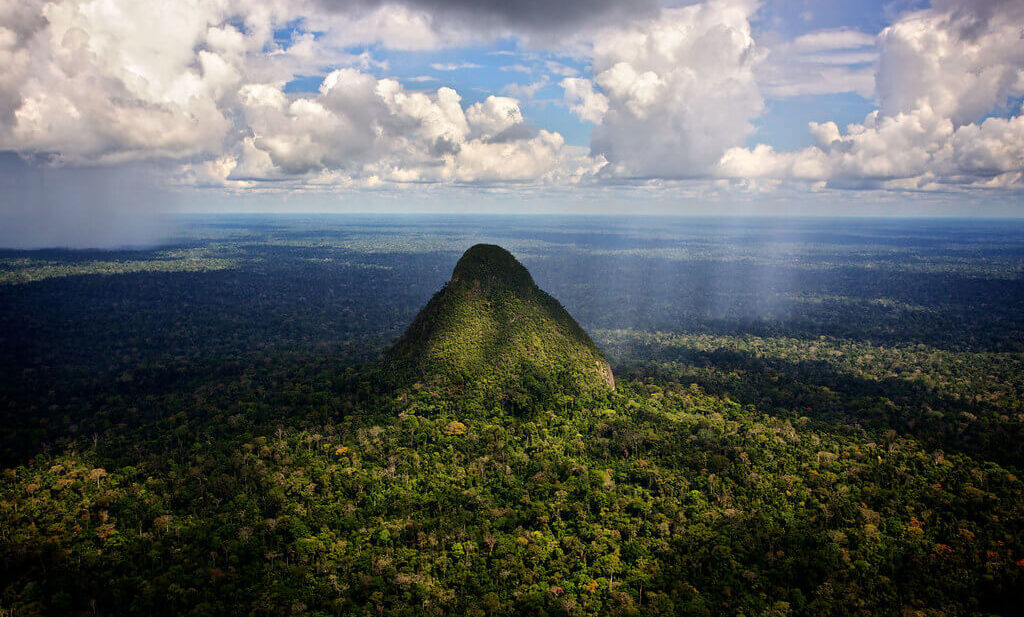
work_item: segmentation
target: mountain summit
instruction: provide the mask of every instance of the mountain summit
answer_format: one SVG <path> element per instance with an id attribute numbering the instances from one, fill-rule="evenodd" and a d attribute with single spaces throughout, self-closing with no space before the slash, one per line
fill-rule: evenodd
<path id="1" fill-rule="evenodd" d="M 614 379 L 609 365 L 589 337 L 559 302 L 538 287 L 525 267 L 508 251 L 496 245 L 478 244 L 467 250 L 455 267 L 451 280 L 425 306 L 389 353 L 390 359 L 425 376 L 439 377 L 454 383 L 501 387 L 522 379 L 543 380 L 614 389 Z"/>

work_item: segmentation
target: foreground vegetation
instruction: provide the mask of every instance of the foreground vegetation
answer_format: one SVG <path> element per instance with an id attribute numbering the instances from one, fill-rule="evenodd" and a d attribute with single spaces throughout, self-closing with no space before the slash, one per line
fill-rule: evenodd
<path id="1" fill-rule="evenodd" d="M 673 381 L 629 379 L 612 396 L 560 395 L 526 417 L 466 406 L 421 384 L 394 398 L 366 393 L 359 373 L 312 359 L 280 358 L 272 369 L 247 366 L 231 379 L 211 380 L 190 392 L 148 398 L 148 413 L 128 395 L 125 413 L 145 415 L 131 431 L 115 416 L 98 438 L 8 471 L 2 488 L 5 603 L 19 614 L 79 612 L 202 615 L 245 614 L 811 614 L 1011 614 L 1024 580 L 1024 487 L 1015 475 L 999 465 L 923 448 L 913 440 L 892 436 L 880 441 L 864 430 L 816 428 L 806 417 L 789 421 Z"/>

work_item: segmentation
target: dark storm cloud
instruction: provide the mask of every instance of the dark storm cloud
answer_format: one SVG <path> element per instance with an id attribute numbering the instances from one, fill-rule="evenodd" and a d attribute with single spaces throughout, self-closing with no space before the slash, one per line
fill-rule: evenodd
<path id="1" fill-rule="evenodd" d="M 951 21 L 956 25 L 962 38 L 972 41 L 989 29 L 992 19 L 998 17 L 1013 19 L 1024 19 L 1024 1 L 1020 0 L 934 0 L 933 7 L 940 11 L 949 13 Z M 1024 29 L 1024 23 L 1020 23 L 1021 28 Z"/>
<path id="2" fill-rule="evenodd" d="M 352 11 L 369 10 L 387 4 L 402 4 L 411 8 L 423 10 L 439 18 L 452 23 L 495 29 L 507 29 L 523 34 L 549 34 L 557 32 L 568 32 L 574 29 L 643 16 L 657 11 L 660 3 L 656 0 L 410 0 L 395 2 L 386 2 L 378 0 L 319 0 L 321 5 L 333 11 Z"/>

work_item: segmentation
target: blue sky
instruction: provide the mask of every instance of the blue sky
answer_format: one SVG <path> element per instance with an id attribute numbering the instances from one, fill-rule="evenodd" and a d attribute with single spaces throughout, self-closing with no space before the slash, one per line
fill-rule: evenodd
<path id="1" fill-rule="evenodd" d="M 523 114 L 537 125 L 559 131 L 571 145 L 589 146 L 591 125 L 573 116 L 562 102 L 562 89 L 557 85 L 562 76 L 551 72 L 551 65 L 574 75 L 589 75 L 589 65 L 584 59 L 536 50 L 521 49 L 515 38 L 504 38 L 484 47 L 477 45 L 432 51 L 390 50 L 378 44 L 345 48 L 352 56 L 366 53 L 382 65 L 368 67 L 367 71 L 380 78 L 399 79 L 407 89 L 432 92 L 441 87 L 453 88 L 460 93 L 464 104 L 469 105 L 483 101 L 490 95 L 515 96 L 521 100 Z M 288 93 L 316 92 L 325 76 L 340 66 L 324 65 L 318 73 L 298 77 L 284 86 Z M 298 31 L 294 25 L 276 32 L 275 39 L 288 41 Z M 532 96 L 526 95 L 519 89 L 539 83 L 544 84 L 531 92 Z"/>
<path id="2" fill-rule="evenodd" d="M 490 95 L 519 95 L 524 115 L 537 125 L 559 131 L 571 145 L 589 147 L 592 124 L 575 117 L 562 103 L 561 76 L 552 73 L 545 63 L 554 63 L 583 77 L 593 78 L 588 59 L 523 47 L 515 37 L 505 37 L 486 45 L 473 45 L 426 51 L 391 50 L 379 44 L 348 47 L 344 50 L 353 55 L 367 53 L 385 66 L 370 67 L 370 72 L 381 78 L 391 77 L 401 80 L 407 89 L 431 91 L 443 86 L 455 88 L 467 104 L 480 102 Z M 859 2 L 816 2 L 809 0 L 776 0 L 763 3 L 755 15 L 752 26 L 763 35 L 793 39 L 808 33 L 834 29 L 850 29 L 874 36 L 890 22 L 888 17 L 927 4 L 920 2 L 885 2 L 878 0 Z M 810 146 L 813 142 L 806 130 L 808 122 L 836 121 L 840 126 L 860 121 L 877 106 L 873 99 L 852 92 L 822 95 L 806 95 L 767 100 L 766 112 L 755 120 L 756 132 L 749 137 L 747 144 L 768 143 L 785 150 Z M 325 76 L 339 66 L 323 65 L 318 73 L 299 76 L 285 85 L 288 92 L 316 92 Z M 297 21 L 275 31 L 274 39 L 285 46 L 304 30 Z M 514 87 L 529 86 L 543 82 L 531 98 Z"/>
<path id="3" fill-rule="evenodd" d="M 893 214 L 1019 215 L 1024 191 L 1024 4 L 1017 0 L 880 0 L 821 2 L 806 0 L 614 0 L 570 1 L 314 0 L 286 3 L 257 0 L 191 4 L 136 0 L 112 0 L 86 8 L 75 0 L 51 0 L 45 16 L 37 4 L 16 4 L 3 19 L 9 35 L 0 49 L 0 179 L 7 191 L 0 205 L 0 243 L 64 221 L 116 220 L 180 210 L 494 210 L 607 212 Z M 72 225 L 49 238 L 75 237 Z"/>

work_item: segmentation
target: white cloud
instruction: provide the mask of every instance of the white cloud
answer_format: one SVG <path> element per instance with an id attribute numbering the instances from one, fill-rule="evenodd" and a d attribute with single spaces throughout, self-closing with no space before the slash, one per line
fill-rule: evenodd
<path id="1" fill-rule="evenodd" d="M 825 95 L 852 92 L 869 99 L 872 95 L 875 87 L 875 72 L 872 67 L 852 68 L 844 66 L 831 66 L 826 63 L 814 63 L 818 66 L 805 65 L 800 69 L 795 69 L 793 65 L 788 65 L 785 74 L 774 77 L 765 77 L 761 80 L 766 93 L 774 98 L 785 98 L 809 95 Z"/>
<path id="2" fill-rule="evenodd" d="M 870 64 L 875 62 L 879 59 L 877 52 L 871 51 L 850 51 L 842 50 L 835 53 L 828 53 L 810 54 L 802 57 L 801 60 L 807 63 L 813 64 L 836 65 L 842 66 L 847 65 Z M 871 75 L 873 79 L 873 70 Z"/>
<path id="3" fill-rule="evenodd" d="M 812 32 L 798 37 L 790 44 L 793 50 L 803 53 L 850 49 L 874 46 L 875 36 L 854 30 L 843 28 Z"/>
<path id="4" fill-rule="evenodd" d="M 833 29 L 808 33 L 791 41 L 775 44 L 769 48 L 766 59 L 758 68 L 758 79 L 766 94 L 774 98 L 854 92 L 866 98 L 872 97 L 875 89 L 875 64 L 878 59 L 874 36 L 850 29 Z"/>
<path id="5" fill-rule="evenodd" d="M 324 13 L 318 11 L 317 2 L 310 6 L 300 1 L 294 9 L 295 14 L 306 19 L 310 30 L 324 32 L 321 42 L 324 47 L 345 48 L 370 44 L 379 44 L 388 49 L 405 50 L 429 50 L 449 46 L 465 44 L 480 38 L 481 34 L 451 23 L 438 23 L 429 12 L 397 3 L 378 6 L 368 11 L 350 10 Z"/>
<path id="6" fill-rule="evenodd" d="M 461 94 L 450 88 L 406 90 L 398 80 L 375 77 L 389 67 L 371 54 L 345 51 L 362 45 L 411 50 L 461 45 L 508 33 L 519 17 L 511 13 L 492 23 L 483 12 L 465 23 L 425 1 L 352 4 L 353 10 L 327 10 L 320 0 L 183 0 L 166 4 L 117 0 L 0 0 L 0 149 L 64 165 L 119 165 L 146 159 L 173 160 L 180 181 L 197 186 L 253 188 L 287 180 L 319 186 L 366 187 L 389 183 L 585 182 L 594 179 L 739 178 L 763 188 L 780 180 L 917 190 L 945 187 L 1020 187 L 1024 163 L 1021 109 L 1005 108 L 1024 94 L 1024 49 L 1020 37 L 1024 6 L 1019 0 L 937 0 L 932 9 L 907 14 L 877 36 L 848 29 L 813 32 L 784 43 L 756 44 L 749 23 L 757 4 L 751 0 L 721 0 L 641 13 L 609 26 L 608 15 L 623 15 L 618 7 L 558 44 L 515 53 L 524 64 L 502 67 L 536 74 L 531 84 L 506 84 L 503 94 L 463 107 Z M 767 94 L 774 97 L 851 92 L 878 98 L 879 111 L 842 129 L 831 121 L 810 126 L 816 146 L 787 154 L 765 145 L 744 147 Z M 565 145 L 561 134 L 529 125 L 519 103 L 556 81 L 571 112 L 593 126 L 591 157 Z M 331 67 L 317 93 L 287 94 L 284 86 L 298 75 L 317 75 Z M 473 62 L 433 63 L 437 71 L 485 68 Z M 536 44 L 551 32 L 531 21 L 529 41 Z M 293 31 L 288 41 L 274 39 L 285 26 Z M 420 84 L 436 78 L 425 75 L 403 80 Z"/>
<path id="7" fill-rule="evenodd" d="M 549 177 L 553 171 L 558 170 L 560 160 L 564 155 L 563 151 L 564 141 L 559 134 L 541 130 L 538 136 L 528 140 L 504 143 L 487 141 L 478 139 L 470 141 L 461 148 L 453 162 L 453 172 L 456 179 L 463 182 L 523 181 Z"/>
<path id="8" fill-rule="evenodd" d="M 719 172 L 722 176 L 736 178 L 787 178 L 812 181 L 827 181 L 834 185 L 867 188 L 900 188 L 931 189 L 955 186 L 1003 186 L 1020 181 L 1020 172 L 1024 167 L 1024 115 L 1007 118 L 989 118 L 979 124 L 973 123 L 957 126 L 948 118 L 926 105 L 911 112 L 886 117 L 874 112 L 861 124 L 849 125 L 844 135 L 834 123 L 811 124 L 811 131 L 819 145 L 790 153 L 779 153 L 763 144 L 751 149 L 731 148 L 720 161 Z"/>
<path id="9" fill-rule="evenodd" d="M 300 177 L 306 182 L 358 183 L 370 178 L 401 181 L 515 181 L 551 179 L 560 173 L 550 167 L 566 160 L 561 135 L 526 126 L 516 99 L 494 96 L 463 110 L 459 94 L 446 87 L 431 93 L 407 91 L 395 80 L 374 78 L 366 70 L 388 68 L 367 52 L 352 55 L 338 49 L 357 42 L 380 43 L 391 48 L 417 49 L 460 39 L 457 31 L 445 31 L 427 12 L 391 3 L 356 12 L 318 12 L 313 4 L 252 0 L 190 0 L 157 4 L 111 0 L 0 1 L 0 142 L 0 148 L 65 164 L 116 164 L 139 159 L 181 159 L 178 180 L 201 186 L 247 187 L 262 181 Z M 316 74 L 324 63 L 350 67 L 328 73 L 316 95 L 288 95 L 282 89 L 297 74 Z M 288 42 L 275 42 L 275 29 L 305 19 Z M 478 68 L 475 63 L 434 64 L 436 70 Z M 521 87 L 525 95 L 538 86 Z"/>
<path id="10" fill-rule="evenodd" d="M 651 22 L 604 31 L 593 43 L 593 79 L 602 91 L 599 97 L 586 81 L 565 80 L 566 94 L 576 113 L 592 121 L 601 120 L 592 132 L 592 151 L 609 159 L 607 173 L 627 177 L 689 177 L 707 174 L 728 147 L 741 144 L 751 130 L 751 120 L 760 114 L 764 105 L 752 71 L 757 55 L 748 20 L 754 8 L 750 3 L 716 1 L 679 9 L 667 9 Z"/>
<path id="11" fill-rule="evenodd" d="M 817 146 L 782 154 L 765 145 L 731 148 L 720 160 L 718 174 L 733 178 L 757 177 L 825 181 L 834 186 L 915 190 L 1024 187 L 1020 182 L 1024 167 L 1024 108 L 1009 109 L 1009 117 L 984 117 L 1004 107 L 1007 101 L 1024 95 L 1024 51 L 1019 30 L 1024 7 L 1012 2 L 963 3 L 946 1 L 937 8 L 908 14 L 878 35 L 880 54 L 877 88 L 880 107 L 859 124 L 850 124 L 843 133 L 834 122 L 809 125 Z"/>
<path id="12" fill-rule="evenodd" d="M 61 164 L 114 164 L 138 159 L 219 156 L 233 140 L 236 99 L 243 83 L 285 81 L 297 74 L 315 72 L 322 63 L 380 66 L 368 53 L 355 56 L 320 46 L 309 31 L 280 46 L 273 39 L 274 28 L 293 19 L 296 5 L 252 0 L 186 0 L 166 3 L 128 2 L 113 0 L 0 0 L 0 66 L 6 67 L 0 77 L 0 148 L 48 158 Z"/>
<path id="13" fill-rule="evenodd" d="M 466 62 L 464 63 L 433 63 L 429 66 L 435 70 L 442 71 L 452 71 L 468 69 L 476 69 L 483 68 L 483 66 L 475 63 Z"/>
<path id="14" fill-rule="evenodd" d="M 466 111 L 466 118 L 477 136 L 494 136 L 524 121 L 518 103 L 514 98 L 490 96 L 484 101 L 473 104 Z"/>
<path id="15" fill-rule="evenodd" d="M 227 16 L 217 7 L 167 3 L 156 6 L 107 2 L 27 3 L 11 11 L 16 2 L 7 0 L 1 14 L 35 12 L 34 28 L 15 32 L 5 26 L 0 61 L 6 68 L 0 98 L 9 102 L 9 110 L 0 121 L 0 148 L 48 154 L 62 161 L 119 161 L 158 156 L 176 157 L 218 151 L 231 123 L 219 104 L 241 77 L 237 65 L 248 41 L 237 42 L 225 28 L 216 27 Z"/>
<path id="16" fill-rule="evenodd" d="M 523 85 L 515 82 L 505 85 L 501 91 L 504 94 L 508 94 L 515 98 L 519 99 L 534 100 L 538 91 L 547 86 L 549 83 L 548 79 L 545 77 L 531 83 Z"/>
<path id="17" fill-rule="evenodd" d="M 327 75 L 316 96 L 286 97 L 276 85 L 253 85 L 243 88 L 246 122 L 255 135 L 244 142 L 237 165 L 224 180 L 277 179 L 302 175 L 313 177 L 326 172 L 337 172 L 346 180 L 374 178 L 374 182 L 546 182 L 578 180 L 577 168 L 600 164 L 569 153 L 560 134 L 526 126 L 517 100 L 493 95 L 464 109 L 457 91 L 443 87 L 432 93 L 405 90 L 397 80 L 378 79 L 355 69 L 342 69 Z"/>
<path id="18" fill-rule="evenodd" d="M 981 30 L 964 32 L 961 13 L 953 8 L 946 12 L 927 10 L 911 14 L 884 30 L 879 37 L 882 50 L 878 78 L 878 91 L 881 112 L 886 115 L 910 111 L 925 104 L 958 124 L 975 121 L 1012 97 L 1024 96 L 1024 45 L 1020 36 L 1024 15 L 1024 4 L 1017 2 L 989 3 L 991 13 Z"/>
<path id="19" fill-rule="evenodd" d="M 574 77 L 580 74 L 577 69 L 557 61 L 546 59 L 541 61 L 541 63 L 545 70 L 551 74 L 563 77 Z"/>
<path id="20" fill-rule="evenodd" d="M 594 90 L 593 82 L 588 79 L 580 78 L 566 78 L 560 84 L 564 91 L 565 102 L 570 106 L 570 110 L 582 120 L 594 123 L 601 123 L 609 107 L 608 98 L 603 94 Z"/>

